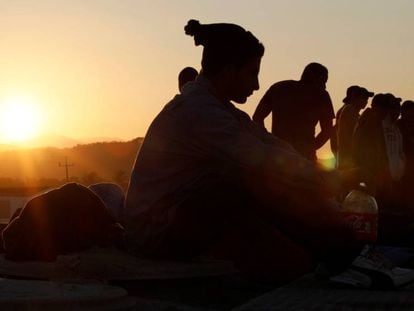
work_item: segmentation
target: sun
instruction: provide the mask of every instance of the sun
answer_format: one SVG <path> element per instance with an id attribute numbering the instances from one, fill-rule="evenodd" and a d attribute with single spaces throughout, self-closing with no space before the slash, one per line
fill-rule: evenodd
<path id="1" fill-rule="evenodd" d="M 22 143 L 38 135 L 40 130 L 40 115 L 35 102 L 32 98 L 22 96 L 6 98 L 0 105 L 0 115 L 1 123 L 0 125 L 2 140 L 8 143 Z"/>

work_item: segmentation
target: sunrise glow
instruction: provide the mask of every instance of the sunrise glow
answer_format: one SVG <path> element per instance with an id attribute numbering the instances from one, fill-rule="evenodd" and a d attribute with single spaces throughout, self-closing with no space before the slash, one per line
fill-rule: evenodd
<path id="1" fill-rule="evenodd" d="M 252 32 L 265 46 L 259 77 L 260 88 L 249 97 L 246 104 L 236 106 L 252 116 L 260 100 L 272 84 L 282 80 L 299 79 L 303 69 L 309 62 L 319 62 L 329 69 L 327 89 L 331 97 L 335 112 L 342 106 L 347 87 L 358 84 L 376 93 L 392 93 L 404 100 L 413 99 L 414 56 L 414 42 L 412 38 L 414 1 L 405 0 L 337 1 L 272 1 L 194 1 L 186 0 L 164 1 L 149 1 L 83 0 L 62 1 L 50 0 L 2 0 L 0 6 L 0 145 L 10 143 L 28 146 L 27 140 L 34 136 L 65 137 L 71 141 L 88 142 L 99 140 L 129 140 L 144 136 L 153 119 L 177 92 L 177 75 L 183 67 L 201 68 L 202 47 L 194 45 L 193 38 L 185 34 L 184 27 L 189 19 L 196 19 L 203 23 L 235 23 Z M 328 143 L 319 150 L 319 158 L 324 159 L 332 157 Z M 66 143 L 52 139 L 42 144 L 63 147 Z M 3 96 L 26 95 L 24 100 L 3 100 Z M 271 129 L 270 116 L 267 121 L 267 130 Z"/>
<path id="2" fill-rule="evenodd" d="M 1 122 L 0 126 L 1 130 L 1 136 L 3 141 L 9 143 L 22 143 L 38 135 L 40 130 L 40 119 L 41 117 L 36 105 L 35 100 L 29 97 L 21 96 L 8 98 L 1 102 L 0 107 L 0 114 Z"/>

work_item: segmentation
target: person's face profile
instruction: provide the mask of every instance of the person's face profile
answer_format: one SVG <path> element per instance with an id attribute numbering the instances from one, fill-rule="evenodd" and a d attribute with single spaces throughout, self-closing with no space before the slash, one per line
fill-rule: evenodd
<path id="1" fill-rule="evenodd" d="M 232 72 L 233 70 L 231 85 L 232 83 L 232 88 L 230 96 L 230 101 L 231 100 L 237 103 L 242 104 L 246 102 L 248 97 L 253 94 L 254 91 L 259 89 L 259 84 L 258 77 L 260 69 L 261 58 L 256 58 L 238 67 L 233 67 Z"/>
<path id="2" fill-rule="evenodd" d="M 368 98 L 370 97 L 364 95 L 360 95 L 359 97 L 358 95 L 357 101 L 357 105 L 359 109 L 363 109 L 367 106 L 368 102 Z"/>
<path id="3" fill-rule="evenodd" d="M 323 75 L 314 73 L 313 78 L 313 85 L 318 88 L 321 89 L 325 90 L 326 88 L 326 84 L 328 80 L 328 76 L 327 75 Z"/>
<path id="4" fill-rule="evenodd" d="M 320 88 L 325 90 L 326 88 L 326 84 L 328 80 L 328 75 L 321 75 L 319 81 L 319 86 Z"/>

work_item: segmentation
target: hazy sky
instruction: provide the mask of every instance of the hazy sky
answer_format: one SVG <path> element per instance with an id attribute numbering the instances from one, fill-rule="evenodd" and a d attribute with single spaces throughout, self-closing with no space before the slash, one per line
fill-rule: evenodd
<path id="1" fill-rule="evenodd" d="M 10 97 L 25 97 L 38 113 L 38 130 L 60 134 L 76 138 L 101 137 L 128 139 L 144 135 L 151 121 L 165 104 L 177 91 L 177 74 L 185 65 L 200 68 L 201 47 L 195 47 L 192 38 L 184 34 L 183 27 L 189 19 L 198 19 L 201 23 L 224 22 L 236 23 L 253 32 L 266 47 L 260 75 L 261 87 L 242 108 L 251 115 L 261 97 L 270 85 L 279 80 L 299 78 L 303 68 L 308 62 L 317 61 L 327 66 L 330 74 L 327 88 L 331 95 L 336 110 L 340 107 L 346 88 L 352 84 L 360 84 L 375 92 L 392 92 L 404 99 L 414 99 L 414 18 L 414 0 L 292 0 L 288 1 L 266 0 L 245 1 L 153 0 L 0 0 L 0 105 L 4 105 Z"/>

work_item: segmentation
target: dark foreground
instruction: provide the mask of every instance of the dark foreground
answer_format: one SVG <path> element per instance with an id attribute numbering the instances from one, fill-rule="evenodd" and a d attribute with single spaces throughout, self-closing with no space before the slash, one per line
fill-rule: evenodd
<path id="1" fill-rule="evenodd" d="M 414 310 L 414 284 L 409 285 L 397 290 L 371 290 L 343 288 L 335 286 L 330 282 L 316 279 L 312 273 L 284 286 L 276 287 L 270 284 L 262 284 L 247 281 L 236 275 L 188 278 L 184 279 L 111 281 L 107 282 L 94 280 L 46 281 L 35 281 L 8 279 L 0 279 L 0 310 L 142 310 L 146 311 L 165 310 L 299 310 Z"/>

